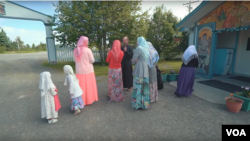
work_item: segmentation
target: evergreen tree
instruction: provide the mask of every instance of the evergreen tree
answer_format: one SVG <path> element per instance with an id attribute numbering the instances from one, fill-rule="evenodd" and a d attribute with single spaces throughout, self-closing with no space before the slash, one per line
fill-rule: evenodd
<path id="1" fill-rule="evenodd" d="M 6 34 L 2 28 L 0 28 L 1 32 L 0 33 L 0 53 L 4 53 L 6 51 L 6 47 L 8 44 L 8 39 L 6 35 Z"/>
<path id="2" fill-rule="evenodd" d="M 33 42 L 32 47 L 32 49 L 35 50 L 36 48 L 35 44 Z"/>
<path id="3" fill-rule="evenodd" d="M 164 54 L 164 56 L 175 56 L 177 53 L 178 55 L 178 50 L 176 50 L 177 44 L 173 40 L 174 35 L 178 35 L 180 33 L 179 32 L 175 25 L 178 23 L 178 18 L 175 16 L 173 14 L 170 10 L 167 11 L 164 7 L 164 5 L 157 7 L 154 10 L 154 12 L 152 18 L 149 23 L 149 28 L 147 34 L 147 40 L 149 40 L 157 50 L 159 54 Z"/>

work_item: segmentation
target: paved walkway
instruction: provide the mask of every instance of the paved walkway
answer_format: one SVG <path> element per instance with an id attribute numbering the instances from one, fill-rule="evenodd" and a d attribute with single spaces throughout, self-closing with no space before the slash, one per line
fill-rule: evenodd
<path id="1" fill-rule="evenodd" d="M 165 83 L 163 90 L 159 91 L 159 101 L 155 103 L 151 104 L 151 109 L 145 110 L 134 110 L 131 105 L 131 93 L 125 92 L 126 101 L 117 103 L 107 101 L 107 77 L 98 77 L 99 81 L 97 82 L 99 94 L 99 101 L 90 106 L 86 106 L 81 114 L 77 116 L 73 116 L 73 112 L 70 111 L 70 97 L 67 93 L 67 87 L 63 86 L 64 80 L 64 74 L 41 66 L 41 62 L 46 61 L 46 53 L 33 53 L 29 54 L 0 55 L 0 72 L 1 76 L 0 83 L 1 96 L 0 101 L 0 140 L 16 141 L 53 140 L 107 140 L 111 141 L 126 140 L 141 140 L 146 141 L 150 140 L 191 141 L 221 141 L 221 124 L 250 124 L 250 113 L 242 111 L 237 114 L 229 113 L 224 105 L 214 104 L 195 96 L 187 98 L 178 98 L 174 95 L 175 87 Z M 57 85 L 62 108 L 59 112 L 59 119 L 58 123 L 52 124 L 48 124 L 46 120 L 41 119 L 40 102 L 40 93 L 38 88 L 39 82 L 39 73 L 46 70 L 51 72 L 53 81 Z"/>

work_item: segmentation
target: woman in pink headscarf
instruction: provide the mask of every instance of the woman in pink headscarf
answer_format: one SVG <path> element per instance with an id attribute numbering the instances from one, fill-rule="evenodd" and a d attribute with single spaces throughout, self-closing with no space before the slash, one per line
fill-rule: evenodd
<path id="1" fill-rule="evenodd" d="M 79 82 L 79 84 L 83 92 L 83 93 L 82 97 L 85 105 L 89 105 L 93 103 L 94 101 L 98 101 L 98 94 L 96 80 L 94 71 L 93 64 L 95 61 L 94 57 L 91 50 L 88 47 L 88 37 L 82 36 L 81 36 L 77 44 L 77 48 L 75 48 L 74 53 L 76 68 L 76 77 L 78 78 Z"/>

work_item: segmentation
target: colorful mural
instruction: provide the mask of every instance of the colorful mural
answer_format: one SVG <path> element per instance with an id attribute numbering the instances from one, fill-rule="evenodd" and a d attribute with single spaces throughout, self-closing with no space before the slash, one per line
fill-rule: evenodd
<path id="1" fill-rule="evenodd" d="M 199 57 L 199 65 L 197 69 L 196 70 L 197 73 L 204 75 L 209 75 L 210 56 L 211 47 L 212 39 L 212 32 L 211 28 L 205 27 L 201 29 L 200 29 L 199 33 L 198 42 L 198 46 L 197 50 Z"/>
<path id="2" fill-rule="evenodd" d="M 213 22 L 216 22 L 216 30 L 219 30 L 225 28 L 231 28 L 245 26 L 250 26 L 250 1 L 228 1 L 226 2 L 213 11 L 206 16 L 197 23 L 199 25 L 205 24 Z"/>
<path id="3" fill-rule="evenodd" d="M 4 5 L 0 3 L 0 14 L 6 14 L 5 11 L 5 6 Z"/>

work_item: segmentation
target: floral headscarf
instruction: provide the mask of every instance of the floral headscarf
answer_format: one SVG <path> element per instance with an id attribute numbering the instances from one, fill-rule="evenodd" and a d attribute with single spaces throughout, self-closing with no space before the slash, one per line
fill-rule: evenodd
<path id="1" fill-rule="evenodd" d="M 154 63 L 157 63 L 159 59 L 159 55 L 157 51 L 153 46 L 151 42 L 148 42 L 149 48 L 149 59 L 148 64 L 150 68 L 152 68 Z"/>

